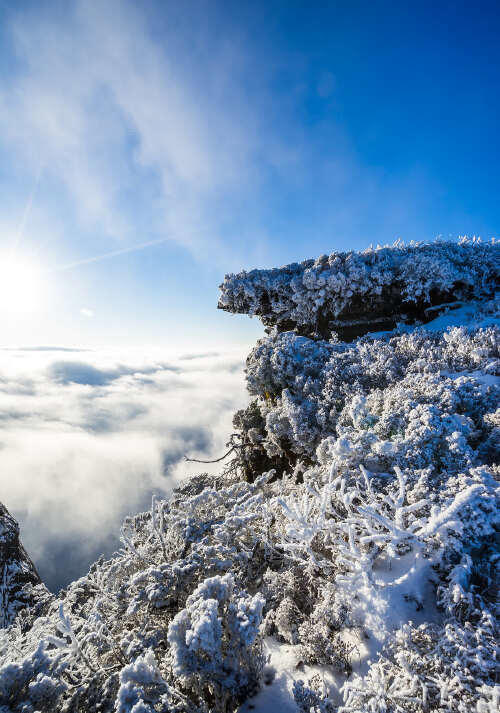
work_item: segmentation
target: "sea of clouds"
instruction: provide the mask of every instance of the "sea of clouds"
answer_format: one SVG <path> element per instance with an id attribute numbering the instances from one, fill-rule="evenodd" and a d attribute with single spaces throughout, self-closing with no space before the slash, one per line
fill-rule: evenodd
<path id="1" fill-rule="evenodd" d="M 222 466 L 203 466 L 185 462 L 184 455 L 207 459 L 222 455 L 231 429 L 232 414 L 248 401 L 243 378 L 244 360 L 243 351 L 178 354 L 133 350 L 119 352 L 85 351 L 41 347 L 26 349 L 4 349 L 0 351 L 0 499 L 20 523 L 22 540 L 48 587 L 55 591 L 86 572 L 89 565 L 102 553 L 108 556 L 119 547 L 119 530 L 123 516 L 150 508 L 152 493 L 168 494 L 174 485 L 188 475 L 218 469 Z"/>

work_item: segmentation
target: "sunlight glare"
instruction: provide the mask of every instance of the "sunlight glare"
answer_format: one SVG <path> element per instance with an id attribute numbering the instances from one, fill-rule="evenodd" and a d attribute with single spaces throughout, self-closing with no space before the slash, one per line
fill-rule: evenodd
<path id="1" fill-rule="evenodd" d="M 43 293 L 43 283 L 41 271 L 37 265 L 24 257 L 7 255 L 0 255 L 0 314 L 9 316 L 26 315 L 38 311 Z"/>

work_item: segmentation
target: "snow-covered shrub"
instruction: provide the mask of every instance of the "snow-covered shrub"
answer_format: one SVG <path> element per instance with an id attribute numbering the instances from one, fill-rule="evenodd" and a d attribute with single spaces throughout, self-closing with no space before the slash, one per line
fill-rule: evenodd
<path id="1" fill-rule="evenodd" d="M 251 597 L 246 593 L 236 590 L 233 575 L 229 574 L 208 578 L 188 597 L 185 608 L 176 615 L 169 626 L 168 635 L 173 663 L 173 672 L 187 689 L 191 689 L 201 699 L 212 701 L 214 711 L 227 711 L 230 699 L 243 700 L 257 688 L 263 664 L 263 659 L 260 648 L 259 631 L 264 600 L 259 593 Z"/>
<path id="2" fill-rule="evenodd" d="M 22 660 L 3 664 L 0 668 L 0 712 L 5 713 L 28 713 L 32 711 L 51 713 L 55 708 L 55 704 L 66 687 L 62 679 L 63 666 L 60 657 L 52 655 L 47 651 L 47 645 L 46 641 L 41 641 L 33 652 L 28 655 Z"/>
<path id="3" fill-rule="evenodd" d="M 329 627 L 323 619 L 306 619 L 300 626 L 298 632 L 298 640 L 300 644 L 301 659 L 308 664 L 318 664 L 331 666 L 338 671 L 350 673 L 351 669 L 352 646 L 347 644 L 338 634 Z"/>
<path id="4" fill-rule="evenodd" d="M 116 713 L 153 713 L 155 704 L 161 701 L 165 694 L 167 687 L 160 674 L 153 652 L 150 650 L 138 657 L 130 664 L 124 666 L 119 675 L 120 686 L 116 698 L 115 709 Z"/>
<path id="5" fill-rule="evenodd" d="M 443 333 L 420 331 L 398 334 L 375 340 L 367 337 L 351 345 L 315 341 L 286 332 L 265 337 L 249 356 L 247 363 L 247 379 L 249 391 L 258 397 L 251 409 L 259 408 L 265 426 L 260 429 L 260 446 L 272 460 L 288 456 L 291 465 L 300 460 L 310 464 L 325 458 L 323 454 L 329 443 L 344 451 L 347 466 L 363 465 L 373 471 L 386 471 L 395 465 L 417 469 L 431 467 L 435 471 L 469 467 L 486 456 L 491 463 L 498 455 L 498 428 L 493 414 L 498 406 L 500 390 L 499 327 L 453 328 Z M 482 444 L 480 452 L 476 454 L 476 444 Z"/>
<path id="6" fill-rule="evenodd" d="M 371 665 L 365 678 L 355 675 L 344 684 L 344 706 L 340 707 L 339 713 L 359 713 L 389 711 L 396 713 L 436 711 L 467 713 L 473 711 L 488 710 L 488 697 L 491 701 L 498 668 L 496 662 L 497 648 L 491 631 L 475 630 L 470 626 L 461 626 L 449 623 L 443 629 L 426 623 L 417 628 L 406 624 L 396 633 L 384 655 Z"/>
<path id="7" fill-rule="evenodd" d="M 485 469 L 475 468 L 466 476 L 451 477 L 438 493 L 439 500 L 420 499 L 412 493 L 411 479 L 396 468 L 396 478 L 373 479 L 363 467 L 358 477 L 336 476 L 335 461 L 321 485 L 321 470 L 306 474 L 306 484 L 299 501 L 293 493 L 286 499 L 278 499 L 284 514 L 281 546 L 305 563 L 310 562 L 333 577 L 336 584 L 335 596 L 344 591 L 352 609 L 356 601 L 361 602 L 361 609 L 365 610 L 371 599 L 377 599 L 376 611 L 389 607 L 396 593 L 420 607 L 424 599 L 427 579 L 434 579 L 434 569 L 463 550 L 464 539 L 470 549 L 479 547 L 493 536 L 499 524 L 497 489 L 493 476 Z M 415 483 L 418 492 L 421 483 Z"/>
<path id="8" fill-rule="evenodd" d="M 118 694 L 127 701 L 126 671 L 142 671 L 153 650 L 163 679 L 156 681 L 154 688 L 160 702 L 167 700 L 186 711 L 211 711 L 209 699 L 192 702 L 176 685 L 179 675 L 173 672 L 174 655 L 168 653 L 172 647 L 167 637 L 169 626 L 179 612 L 188 612 L 193 600 L 188 597 L 195 591 L 203 599 L 199 586 L 208 576 L 234 572 L 225 579 L 227 598 L 220 603 L 224 634 L 223 639 L 224 658 L 220 673 L 234 678 L 235 689 L 227 688 L 223 697 L 228 711 L 236 699 L 258 685 L 260 666 L 258 631 L 263 603 L 259 594 L 245 595 L 235 580 L 245 581 L 257 555 L 265 567 L 266 557 L 272 555 L 272 546 L 264 551 L 255 546 L 268 524 L 266 515 L 259 516 L 263 498 L 260 493 L 272 474 L 265 474 L 252 484 L 240 482 L 218 489 L 209 478 L 206 488 L 193 487 L 194 493 L 187 497 L 185 491 L 174 495 L 169 502 L 154 500 L 151 511 L 126 520 L 122 532 L 124 548 L 110 560 L 98 560 L 86 576 L 72 583 L 59 599 L 52 602 L 46 617 L 37 619 L 30 629 L 24 633 L 17 625 L 5 630 L 0 639 L 0 666 L 15 660 L 24 667 L 41 639 L 51 656 L 56 656 L 61 668 L 59 676 L 67 685 L 56 689 L 60 699 L 54 710 L 88 711 L 98 699 L 111 710 Z M 153 688 L 147 682 L 144 702 L 139 689 L 128 697 L 140 707 L 151 699 Z M 28 667 L 26 686 L 36 681 L 39 671 Z M 191 684 L 203 673 L 192 671 Z"/>
<path id="9" fill-rule="evenodd" d="M 336 708 L 330 699 L 325 685 L 318 674 L 315 674 L 306 685 L 302 679 L 295 680 L 293 687 L 293 693 L 294 699 L 300 713 L 335 713 Z"/>
<path id="10" fill-rule="evenodd" d="M 276 630 L 278 637 L 290 644 L 299 644 L 299 626 L 304 620 L 304 616 L 292 599 L 290 597 L 286 597 L 279 602 L 276 609 L 272 613 L 272 622 Z M 271 619 L 269 618 L 267 623 L 269 627 Z"/>

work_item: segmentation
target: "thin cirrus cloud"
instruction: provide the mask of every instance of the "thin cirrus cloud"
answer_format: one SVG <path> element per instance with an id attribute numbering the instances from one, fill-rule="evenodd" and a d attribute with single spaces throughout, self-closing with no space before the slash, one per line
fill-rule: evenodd
<path id="1" fill-rule="evenodd" d="M 186 256 L 204 270 L 226 271 L 301 259 L 326 250 L 366 247 L 371 242 L 432 238 L 435 222 L 427 220 L 440 184 L 427 164 L 408 162 L 395 171 L 383 170 L 364 156 L 351 126 L 345 123 L 351 81 L 343 78 L 337 54 L 318 65 L 296 48 L 282 43 L 279 18 L 289 12 L 260 3 L 190 2 L 72 0 L 64 4 L 50 1 L 21 8 L 11 7 L 0 26 L 0 59 L 8 69 L 0 75 L 0 150 L 7 166 L 0 197 L 0 241 L 13 232 L 20 250 L 37 252 L 57 283 L 57 272 L 122 257 L 150 272 L 158 265 L 146 261 L 156 246 L 167 244 L 163 253 L 179 264 Z M 334 21 L 335 7 L 326 15 Z"/>
<path id="2" fill-rule="evenodd" d="M 199 472 L 200 466 L 183 461 L 186 454 L 208 459 L 223 453 L 234 411 L 246 402 L 243 375 L 243 355 L 236 352 L 190 354 L 188 359 L 161 353 L 145 356 L 136 351 L 106 353 L 101 351 L 61 353 L 46 347 L 41 350 L 3 350 L 0 362 L 2 485 L 1 500 L 20 522 L 23 543 L 34 559 L 45 582 L 54 591 L 86 572 L 89 565 L 102 553 L 108 555 L 119 546 L 119 529 L 123 516 L 149 508 L 152 493 L 166 494 L 182 477 Z M 221 466 L 203 466 L 203 470 Z"/>
<path id="3" fill-rule="evenodd" d="M 262 124 L 265 91 L 250 101 L 248 83 L 240 80 L 253 74 L 253 61 L 230 31 L 214 42 L 204 25 L 207 7 L 194 3 L 184 10 L 182 4 L 170 4 L 161 37 L 154 36 L 153 29 L 158 8 L 122 0 L 99 3 L 80 0 L 60 6 L 41 6 L 10 17 L 7 31 L 18 62 L 10 80 L 0 88 L 0 124 L 6 144 L 25 160 L 42 182 L 55 180 L 70 200 L 80 223 L 115 238 L 136 238 L 141 230 L 158 231 L 194 251 L 203 248 L 212 256 L 223 246 L 219 243 L 221 202 L 244 185 L 246 191 L 257 181 L 256 163 L 264 157 L 267 164 L 276 164 L 294 152 L 272 140 Z"/>

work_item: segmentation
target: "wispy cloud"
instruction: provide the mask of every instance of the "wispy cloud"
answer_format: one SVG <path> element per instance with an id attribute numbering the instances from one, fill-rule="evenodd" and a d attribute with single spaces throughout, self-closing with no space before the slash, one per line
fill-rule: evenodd
<path id="1" fill-rule="evenodd" d="M 85 240 L 66 246 L 63 268 L 96 262 L 169 241 L 180 244 L 200 261 L 232 269 L 269 263 L 277 255 L 298 258 L 306 257 L 302 243 L 316 241 L 313 251 L 364 245 L 372 241 L 432 237 L 419 232 L 428 204 L 438 187 L 419 164 L 393 174 L 361 159 L 342 119 L 342 83 L 329 68 L 314 68 L 312 58 L 256 38 L 249 29 L 267 21 L 265 6 L 255 8 L 248 27 L 228 11 L 225 3 L 190 2 L 136 3 L 131 0 L 76 0 L 66 3 L 45 3 L 9 12 L 2 32 L 12 45 L 16 59 L 0 83 L 0 128 L 6 155 L 31 174 L 20 209 L 31 206 L 30 187 L 42 169 L 43 211 L 51 213 L 45 222 L 40 217 L 41 233 L 58 236 L 62 243 L 76 229 L 86 231 Z M 307 115 L 313 97 L 322 104 Z"/>
<path id="2" fill-rule="evenodd" d="M 83 306 L 80 310 L 80 314 L 85 317 L 88 318 L 92 318 L 94 315 L 94 311 L 88 308 L 84 307 Z"/>
<path id="3" fill-rule="evenodd" d="M 226 199 L 244 185 L 246 191 L 258 184 L 257 163 L 278 164 L 281 151 L 264 127 L 266 90 L 253 94 L 248 79 L 253 68 L 244 37 L 224 33 L 215 38 L 206 31 L 212 10 L 203 3 L 170 4 L 160 16 L 154 6 L 144 6 L 125 0 L 113 0 L 103 3 L 80 0 L 60 6 L 34 8 L 10 17 L 10 33 L 19 62 L 10 82 L 0 90 L 0 126 L 9 143 L 39 173 L 41 164 L 46 179 L 57 182 L 71 199 L 81 222 L 122 240 L 137 240 L 140 229 L 161 234 L 195 251 L 203 250 L 213 258 L 225 242 L 219 238 L 227 207 Z M 155 22 L 162 19 L 161 32 L 155 31 Z M 132 194 L 134 207 L 129 205 Z"/>
<path id="4" fill-rule="evenodd" d="M 123 248 L 104 253 L 57 266 L 51 269 L 50 272 L 60 272 L 72 269 L 80 266 L 103 261 L 115 257 L 130 253 L 138 252 L 154 246 L 162 244 L 168 241 L 170 238 L 162 238 Z"/>
<path id="5" fill-rule="evenodd" d="M 242 379 L 243 357 L 237 353 L 192 354 L 188 360 L 161 353 L 149 357 L 130 351 L 120 353 L 86 352 L 67 352 L 63 358 L 50 351 L 12 351 L 3 351 L 0 363 L 2 501 L 20 521 L 23 542 L 34 558 L 46 582 L 54 589 L 83 574 L 90 563 L 102 552 L 109 554 L 118 544 L 119 526 L 124 515 L 148 508 L 152 492 L 167 493 L 176 482 L 187 474 L 198 472 L 199 466 L 183 462 L 185 454 L 206 458 L 222 454 L 230 430 L 232 413 L 246 401 Z"/>

